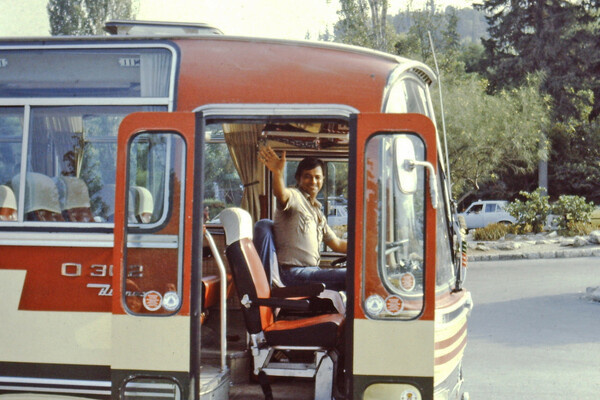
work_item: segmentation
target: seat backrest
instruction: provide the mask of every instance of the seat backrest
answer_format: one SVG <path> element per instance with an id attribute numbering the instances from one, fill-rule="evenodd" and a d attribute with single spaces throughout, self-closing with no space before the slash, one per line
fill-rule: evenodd
<path id="1" fill-rule="evenodd" d="M 133 198 L 133 206 L 134 204 L 133 212 L 138 223 L 147 223 L 151 222 L 152 217 L 154 209 L 154 205 L 153 198 L 151 192 L 147 188 L 140 186 L 130 186 L 130 193 Z"/>
<path id="2" fill-rule="evenodd" d="M 261 219 L 254 225 L 254 235 L 253 239 L 254 245 L 265 268 L 266 274 L 271 286 L 282 287 L 284 286 L 280 277 L 277 257 L 273 234 L 273 221 L 269 219 Z"/>
<path id="3" fill-rule="evenodd" d="M 87 185 L 81 178 L 64 176 L 56 179 L 63 218 L 68 221 L 75 222 L 93 222 L 94 220 L 91 210 L 89 193 Z"/>
<path id="4" fill-rule="evenodd" d="M 61 212 L 58 190 L 53 180 L 44 174 L 32 172 L 28 172 L 26 176 L 25 203 L 24 209 L 26 220 L 35 221 L 43 221 L 47 222 L 54 221 L 64 221 Z M 17 194 L 19 192 L 20 180 L 20 175 L 16 175 L 12 180 L 12 186 Z"/>
<path id="5" fill-rule="evenodd" d="M 17 221 L 17 210 L 16 199 L 14 193 L 11 188 L 5 185 L 0 185 L 0 221 Z"/>
<path id="6" fill-rule="evenodd" d="M 253 236 L 253 227 L 252 220 L 248 212 L 240 208 L 229 208 L 221 211 L 220 218 L 224 228 L 226 237 L 226 254 L 239 298 L 243 299 L 246 294 L 250 299 L 259 298 L 270 298 L 270 285 L 263 266 L 252 240 Z M 270 307 L 260 307 L 253 303 L 248 307 L 241 307 L 249 334 L 259 333 L 263 328 L 271 325 L 274 321 L 273 312 Z"/>

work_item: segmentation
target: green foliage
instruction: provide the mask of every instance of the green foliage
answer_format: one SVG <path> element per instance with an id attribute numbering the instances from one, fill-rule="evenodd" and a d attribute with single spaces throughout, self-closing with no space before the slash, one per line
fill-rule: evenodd
<path id="1" fill-rule="evenodd" d="M 586 2 L 572 2 L 561 0 L 542 0 L 538 1 L 516 0 L 486 0 L 475 7 L 487 14 L 490 38 L 483 41 L 487 53 L 480 67 L 490 81 L 490 89 L 494 91 L 508 87 L 515 87 L 521 85 L 529 73 L 543 72 L 545 77 L 541 89 L 553 99 L 554 117 L 558 120 L 578 115 L 577 103 L 588 88 L 595 93 L 593 116 L 600 112 L 600 82 L 595 72 L 598 66 L 597 56 L 599 49 L 597 37 L 598 31 L 598 4 Z"/>
<path id="2" fill-rule="evenodd" d="M 519 223 L 511 225 L 508 227 L 508 233 L 519 235 L 529 234 L 529 233 L 533 232 L 533 227 L 529 224 L 517 224 Z"/>
<path id="3" fill-rule="evenodd" d="M 105 22 L 110 19 L 133 19 L 136 7 L 132 1 L 135 0 L 49 0 L 47 7 L 49 17 L 51 33 L 53 36 L 60 35 L 96 35 L 101 34 Z"/>
<path id="4" fill-rule="evenodd" d="M 473 239 L 477 241 L 495 241 L 500 239 L 505 236 L 509 232 L 510 228 L 507 224 L 495 223 L 482 228 L 476 229 L 473 234 Z"/>
<path id="5" fill-rule="evenodd" d="M 208 212 L 209 220 L 215 217 L 223 210 L 228 206 L 223 202 L 219 200 L 209 198 L 204 200 L 203 205 L 204 203 L 204 207 L 208 207 Z"/>
<path id="6" fill-rule="evenodd" d="M 243 190 L 241 186 L 242 183 L 228 150 L 226 143 L 208 143 L 205 148 L 204 171 L 205 171 L 204 188 L 205 198 L 210 198 L 219 199 L 229 204 L 239 206 Z"/>
<path id="7" fill-rule="evenodd" d="M 591 223 L 580 222 L 570 221 L 567 224 L 566 229 L 559 231 L 561 235 L 566 236 L 585 236 L 590 234 L 594 229 Z"/>
<path id="8" fill-rule="evenodd" d="M 394 38 L 396 35 L 394 29 L 387 24 L 387 18 L 388 0 L 340 0 L 339 20 L 334 27 L 334 40 L 338 42 L 360 46 L 388 52 L 393 51 Z"/>
<path id="9" fill-rule="evenodd" d="M 486 82 L 473 74 L 458 75 L 455 71 L 444 72 L 446 79 L 443 86 L 448 146 L 453 184 L 453 191 L 456 197 L 460 199 L 480 189 L 480 185 L 496 181 L 499 177 L 507 172 L 530 172 L 536 168 L 540 157 L 538 149 L 543 138 L 542 133 L 548 120 L 548 106 L 545 98 L 540 96 L 537 87 L 540 78 L 531 76 L 526 85 L 520 88 L 501 92 L 493 96 L 486 93 Z M 432 95 L 439 119 L 441 114 L 437 95 Z M 437 126 L 442 126 L 440 119 Z M 454 68 L 461 68 L 458 64 Z"/>
<path id="10" fill-rule="evenodd" d="M 522 225 L 530 225 L 535 233 L 542 232 L 549 216 L 551 212 L 551 207 L 549 203 L 549 198 L 545 193 L 545 188 L 539 188 L 532 192 L 521 191 L 520 195 L 524 197 L 524 201 L 517 199 L 505 207 L 506 211 L 517 220 L 518 223 Z"/>
<path id="11" fill-rule="evenodd" d="M 581 122 L 574 121 L 573 123 L 564 123 L 556 124 L 549 134 L 552 144 L 549 166 L 549 175 L 552 193 L 566 193 L 583 196 L 596 203 L 600 203 L 600 125 L 598 121 L 589 122 L 585 121 Z"/>
<path id="12" fill-rule="evenodd" d="M 557 222 L 560 231 L 569 231 L 574 228 L 578 228 L 579 225 L 588 225 L 591 221 L 591 214 L 594 209 L 594 204 L 591 202 L 587 202 L 585 198 L 583 197 L 572 195 L 561 195 L 551 208 L 551 212 L 557 216 Z"/>

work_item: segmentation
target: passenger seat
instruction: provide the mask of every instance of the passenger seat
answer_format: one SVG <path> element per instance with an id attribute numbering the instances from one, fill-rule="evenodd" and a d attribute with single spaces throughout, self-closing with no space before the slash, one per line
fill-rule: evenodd
<path id="1" fill-rule="evenodd" d="M 74 222 L 94 222 L 94 218 L 91 211 L 89 191 L 87 185 L 82 179 L 77 177 L 64 176 L 57 179 L 57 183 L 62 214 L 63 218 L 67 221 Z"/>
<path id="2" fill-rule="evenodd" d="M 11 188 L 5 185 L 0 185 L 0 221 L 17 221 L 17 208 L 16 201 L 14 193 Z"/>
<path id="3" fill-rule="evenodd" d="M 29 221 L 42 221 L 47 222 L 64 221 L 61 212 L 57 187 L 52 179 L 44 174 L 33 172 L 29 172 L 26 176 L 25 205 L 25 219 Z M 20 179 L 20 175 L 13 177 L 12 183 L 15 193 L 19 193 Z"/>
<path id="4" fill-rule="evenodd" d="M 151 192 L 147 188 L 140 186 L 133 186 L 130 188 L 130 192 L 133 196 L 133 201 L 135 218 L 137 222 L 142 223 L 150 223 L 153 215 L 154 207 L 153 198 Z"/>

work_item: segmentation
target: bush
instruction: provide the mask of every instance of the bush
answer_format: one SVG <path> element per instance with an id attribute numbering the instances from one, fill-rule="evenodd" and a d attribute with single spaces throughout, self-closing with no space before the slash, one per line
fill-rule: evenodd
<path id="1" fill-rule="evenodd" d="M 568 232 L 572 228 L 575 230 L 581 230 L 578 226 L 590 225 L 591 219 L 591 214 L 594 209 L 594 204 L 591 202 L 588 203 L 584 197 L 571 195 L 561 195 L 557 201 L 552 206 L 552 213 L 557 216 L 556 220 L 558 224 L 559 231 L 564 232 Z"/>
<path id="2" fill-rule="evenodd" d="M 566 229 L 560 231 L 561 235 L 568 236 L 585 236 L 590 234 L 594 229 L 591 223 L 570 221 L 567 224 Z"/>
<path id="3" fill-rule="evenodd" d="M 510 226 L 505 224 L 499 223 L 494 223 L 496 224 L 491 224 L 483 228 L 479 228 L 474 231 L 473 235 L 473 239 L 477 241 L 492 241 L 499 240 L 507 234 L 511 228 Z"/>
<path id="4" fill-rule="evenodd" d="M 534 233 L 542 232 L 546 223 L 547 219 L 551 212 L 551 208 L 549 202 L 549 197 L 543 194 L 546 190 L 543 188 L 539 188 L 532 192 L 521 191 L 520 194 L 527 200 L 523 201 L 517 199 L 513 202 L 508 204 L 505 208 L 507 212 L 517 220 L 518 224 L 524 227 L 529 225 Z"/>
<path id="5" fill-rule="evenodd" d="M 529 224 L 515 224 L 508 226 L 508 233 L 519 235 L 527 234 L 533 232 L 533 227 Z"/>

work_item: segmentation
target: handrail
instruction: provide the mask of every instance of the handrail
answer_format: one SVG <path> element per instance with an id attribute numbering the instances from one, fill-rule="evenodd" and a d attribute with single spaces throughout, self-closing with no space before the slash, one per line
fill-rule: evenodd
<path id="1" fill-rule="evenodd" d="M 227 368 L 226 363 L 227 348 L 226 335 L 226 331 L 227 321 L 226 317 L 227 287 L 227 275 L 225 266 L 220 256 L 219 251 L 209 231 L 204 226 L 204 235 L 209 245 L 209 247 L 216 262 L 219 270 L 220 280 L 220 321 L 221 327 L 220 331 L 221 365 L 221 369 L 223 372 Z"/>

